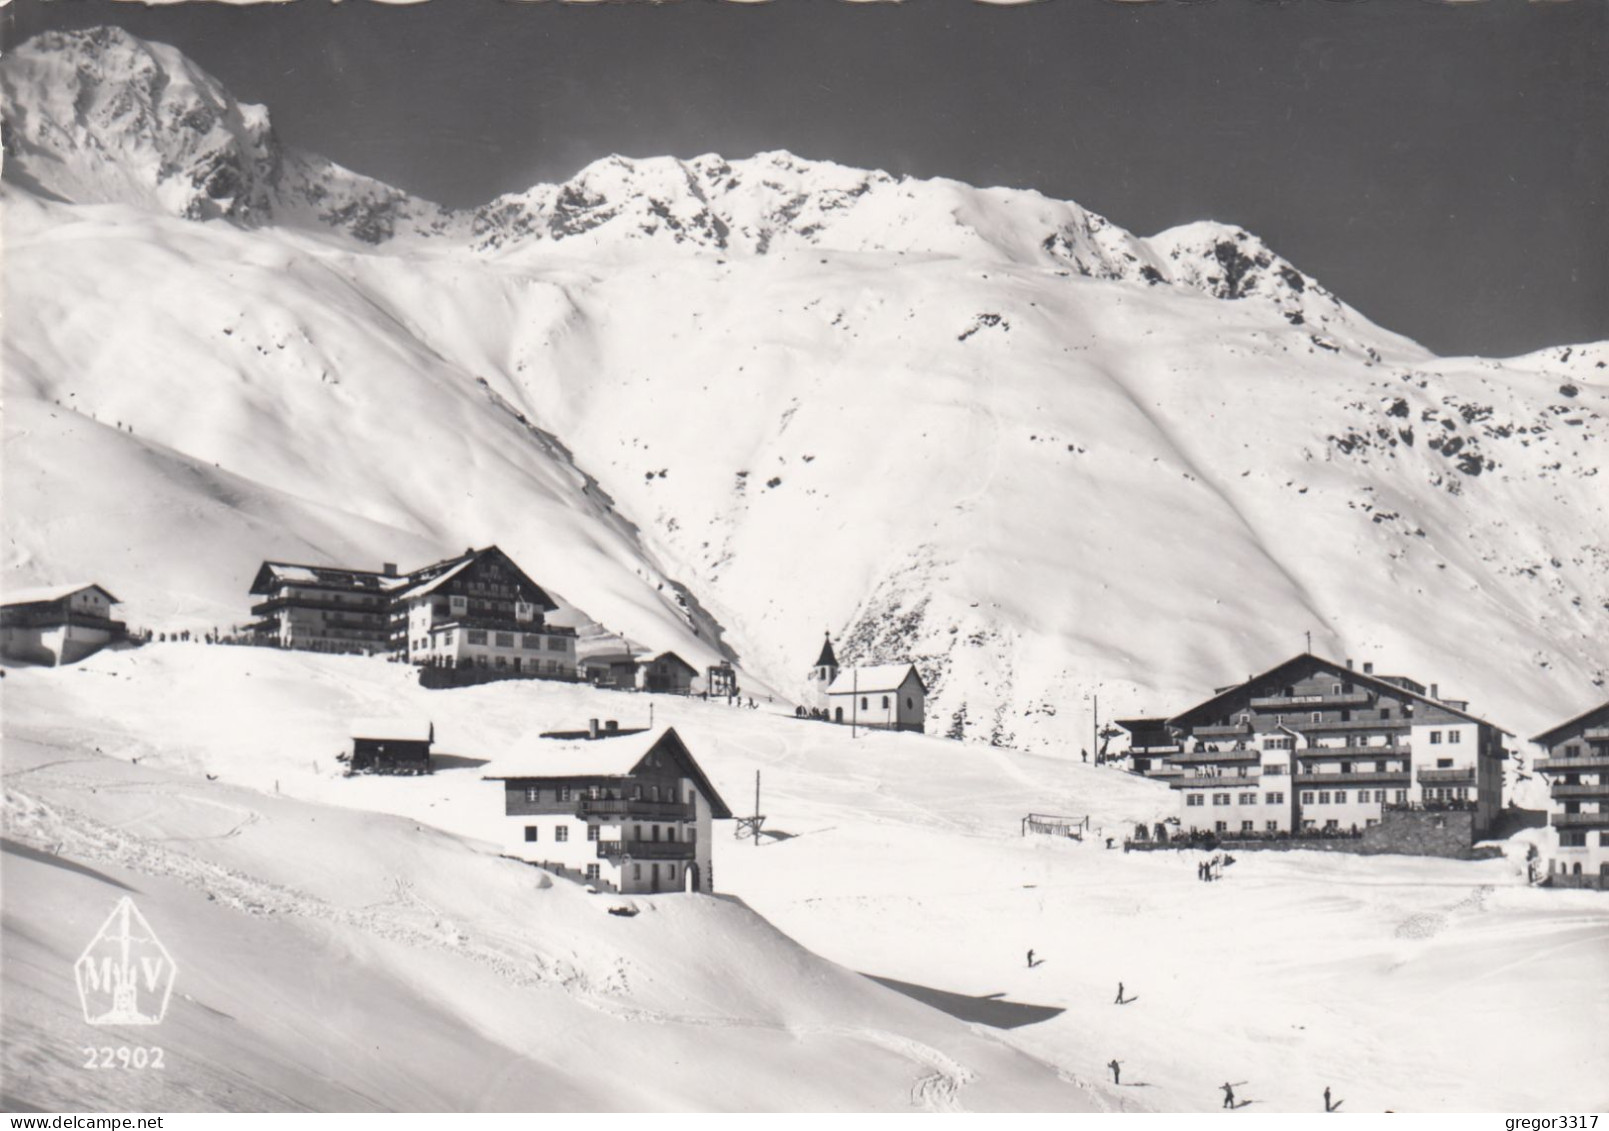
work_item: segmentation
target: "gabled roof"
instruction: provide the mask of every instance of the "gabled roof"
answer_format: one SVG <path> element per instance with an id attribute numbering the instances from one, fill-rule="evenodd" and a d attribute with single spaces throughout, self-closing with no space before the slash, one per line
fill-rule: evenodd
<path id="1" fill-rule="evenodd" d="M 1609 701 L 1606 701 L 1532 738 L 1532 742 L 1544 745 L 1551 745 L 1553 739 L 1577 727 L 1585 729 L 1598 720 L 1594 717 L 1601 715 L 1605 721 L 1609 721 Z"/>
<path id="2" fill-rule="evenodd" d="M 528 587 L 532 592 L 533 602 L 547 612 L 559 608 L 552 598 L 497 546 L 493 545 L 477 550 L 471 549 L 460 555 L 431 564 L 412 571 L 406 576 L 407 587 L 397 596 L 401 600 L 429 594 L 480 561 L 494 557 L 515 574 L 522 587 Z"/>
<path id="3" fill-rule="evenodd" d="M 926 687 L 914 665 L 910 663 L 898 663 L 846 669 L 840 671 L 829 686 L 828 694 L 857 694 L 890 692 L 900 690 L 909 675 L 914 675 L 925 696 L 927 692 Z"/>
<path id="4" fill-rule="evenodd" d="M 95 583 L 79 582 L 53 586 L 11 590 L 6 589 L 0 604 L 6 607 L 29 604 L 52 602 L 66 598 L 88 589 L 95 589 L 103 595 L 110 604 L 122 603 L 105 588 Z"/>
<path id="5" fill-rule="evenodd" d="M 839 666 L 833 650 L 829 633 L 824 638 L 822 648 L 815 665 L 817 668 L 826 666 L 835 667 Z"/>
<path id="6" fill-rule="evenodd" d="M 371 717 L 354 719 L 351 726 L 351 738 L 358 739 L 389 741 L 434 742 L 433 722 L 424 719 Z"/>
<path id="7" fill-rule="evenodd" d="M 582 741 L 544 740 L 517 754 L 495 760 L 483 768 L 483 780 L 534 781 L 554 778 L 627 777 L 651 753 L 659 751 L 672 757 L 708 800 L 713 816 L 718 819 L 729 819 L 732 814 L 673 727 L 667 727 L 657 733 L 642 732 Z"/>
<path id="8" fill-rule="evenodd" d="M 1379 677 L 1363 673 L 1309 653 L 1303 652 L 1243 682 L 1227 687 L 1201 703 L 1167 719 L 1169 725 L 1187 725 L 1181 722 L 1189 716 L 1208 713 L 1219 714 L 1222 702 L 1236 698 L 1249 685 L 1280 676 L 1288 669 L 1297 668 L 1307 670 L 1321 669 L 1352 682 L 1389 695 L 1417 700 L 1473 722 L 1490 726 L 1507 736 L 1513 734 L 1488 721 L 1450 704 Z"/>
<path id="9" fill-rule="evenodd" d="M 649 663 L 663 661 L 673 661 L 694 674 L 698 674 L 697 669 L 674 652 L 667 650 L 644 658 L 638 663 Z"/>

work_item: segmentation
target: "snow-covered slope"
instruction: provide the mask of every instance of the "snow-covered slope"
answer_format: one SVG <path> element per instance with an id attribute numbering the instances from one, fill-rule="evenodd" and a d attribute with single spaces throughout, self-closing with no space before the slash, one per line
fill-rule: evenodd
<path id="1" fill-rule="evenodd" d="M 934 690 L 931 730 L 1061 751 L 1086 743 L 1091 694 L 1107 713 L 1172 710 L 1306 646 L 1434 681 L 1507 727 L 1527 734 L 1599 697 L 1609 668 L 1608 348 L 1590 344 L 1508 361 L 1440 358 L 1369 322 L 1240 228 L 1202 222 L 1141 239 L 1075 205 L 1023 191 L 904 179 L 769 152 L 743 161 L 608 158 L 574 177 L 447 218 L 409 205 L 369 244 L 284 172 L 253 172 L 241 193 L 207 196 L 208 168 L 273 166 L 267 123 L 171 51 L 113 32 L 41 37 L 2 62 L 7 126 L 7 438 L 8 520 L 5 572 L 24 581 L 95 575 L 126 599 L 138 624 L 243 620 L 251 565 L 269 554 L 371 563 L 495 541 L 586 613 L 644 643 L 707 660 L 721 631 L 750 680 L 793 691 L 828 627 L 848 660 L 915 657 Z M 216 110 L 205 131 L 171 111 L 198 99 Z M 105 522 L 67 519 L 68 504 L 92 501 Z M 170 499 L 149 522 L 135 521 L 147 498 Z"/>
<path id="2" fill-rule="evenodd" d="M 1609 900 L 1595 892 L 1528 889 L 1519 858 L 1466 862 L 1305 852 L 1245 854 L 1210 886 L 1191 875 L 1203 854 L 1108 852 L 1102 841 L 1173 811 L 1167 787 L 1113 769 L 911 735 L 861 734 L 768 711 L 554 684 L 507 684 L 431 693 L 382 660 L 169 643 L 100 654 L 72 668 L 13 670 L 4 681 L 6 836 L 17 847 L 3 858 L 6 1034 L 0 1054 L 7 1095 L 50 1110 L 70 1102 L 120 1110 L 215 1108 L 805 1109 L 1214 1110 L 1226 1078 L 1260 1111 L 1315 1111 L 1327 1085 L 1348 1111 L 1599 1110 L 1609 1004 Z M 588 716 L 642 723 L 650 700 L 659 725 L 675 725 L 733 809 L 747 814 L 758 770 L 768 834 L 758 847 L 716 825 L 715 885 L 754 909 L 692 896 L 595 897 L 493 854 L 502 800 L 481 765 Z M 125 884 L 180 968 L 174 1003 L 161 1027 L 113 1040 L 166 1046 L 164 1074 L 85 1073 L 61 1051 L 109 1041 L 81 1023 L 70 966 L 124 888 Z M 347 719 L 372 713 L 433 720 L 443 758 L 430 778 L 340 777 Z M 1085 841 L 1019 835 L 1029 811 L 1090 818 Z M 917 1001 L 884 992 L 850 971 L 872 976 Z M 642 911 L 632 919 L 605 913 L 626 901 Z M 1123 1061 L 1120 1088 L 1102 1066 Z M 1133 1002 L 1112 1004 L 1119 980 Z"/>

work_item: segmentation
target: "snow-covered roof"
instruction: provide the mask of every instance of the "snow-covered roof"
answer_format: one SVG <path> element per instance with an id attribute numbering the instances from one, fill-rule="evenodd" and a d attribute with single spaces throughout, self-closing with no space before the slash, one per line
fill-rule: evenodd
<path id="1" fill-rule="evenodd" d="M 421 584 L 406 589 L 399 595 L 404 598 L 410 598 L 427 595 L 456 576 L 472 564 L 475 558 L 470 556 Z"/>
<path id="2" fill-rule="evenodd" d="M 622 776 L 628 774 L 671 728 L 610 737 L 606 731 L 598 739 L 566 740 L 537 740 L 518 753 L 495 759 L 482 769 L 483 778 L 492 779 L 598 776 Z"/>
<path id="3" fill-rule="evenodd" d="M 1609 719 L 1609 700 L 1585 711 L 1580 714 L 1533 737 L 1531 742 L 1549 746 L 1552 739 L 1580 725 L 1584 728 L 1596 715 L 1602 714 Z"/>
<path id="4" fill-rule="evenodd" d="M 0 605 L 9 606 L 57 601 L 88 589 L 97 589 L 112 603 L 120 603 L 117 598 L 103 587 L 93 583 L 81 582 L 62 585 L 11 590 L 6 590 Z"/>
<path id="5" fill-rule="evenodd" d="M 838 674 L 829 687 L 829 694 L 856 694 L 897 691 L 905 682 L 908 674 L 915 673 L 914 664 L 902 663 L 844 669 Z M 916 673 L 917 681 L 921 683 L 920 674 Z M 923 684 L 924 695 L 926 690 Z"/>
<path id="6" fill-rule="evenodd" d="M 371 717 L 352 720 L 351 737 L 358 739 L 393 741 L 433 742 L 433 725 L 428 719 Z"/>
<path id="7" fill-rule="evenodd" d="M 644 658 L 639 663 L 649 663 L 665 661 L 674 661 L 696 674 L 697 669 L 674 652 L 667 650 Z"/>

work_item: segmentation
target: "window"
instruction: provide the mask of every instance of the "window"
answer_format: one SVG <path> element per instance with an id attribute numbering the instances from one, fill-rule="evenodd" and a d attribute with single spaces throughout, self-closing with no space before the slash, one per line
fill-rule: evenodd
<path id="1" fill-rule="evenodd" d="M 1374 818 L 1366 818 L 1365 827 L 1374 827 L 1379 824 L 1379 820 Z"/>
<path id="2" fill-rule="evenodd" d="M 596 881 L 600 879 L 600 865 L 597 863 L 590 863 L 586 865 L 586 878 L 590 881 Z"/>
<path id="3" fill-rule="evenodd" d="M 1231 796 L 1226 793 L 1215 793 L 1213 796 L 1213 802 L 1214 806 L 1228 806 L 1231 802 Z"/>
<path id="4" fill-rule="evenodd" d="M 1264 746 L 1264 750 L 1290 750 L 1294 749 L 1294 739 L 1288 736 L 1265 739 Z"/>
<path id="5" fill-rule="evenodd" d="M 1310 830 L 1316 828 L 1316 821 L 1312 819 L 1304 819 L 1302 822 L 1302 828 L 1305 830 Z"/>
<path id="6" fill-rule="evenodd" d="M 1323 712 L 1315 711 L 1311 713 L 1311 722 L 1315 723 L 1319 723 L 1323 721 Z"/>
<path id="7" fill-rule="evenodd" d="M 458 595 L 449 595 L 449 608 L 452 615 L 463 615 L 467 613 L 468 605 L 468 601 L 466 596 Z"/>
<path id="8" fill-rule="evenodd" d="M 1461 743 L 1462 737 L 1462 732 L 1457 730 L 1452 730 L 1448 732 L 1448 744 L 1457 744 Z"/>
<path id="9" fill-rule="evenodd" d="M 1329 804 L 1331 801 L 1331 793 L 1328 791 L 1320 791 L 1318 797 L 1318 804 Z"/>
<path id="10" fill-rule="evenodd" d="M 589 824 L 587 827 L 587 840 L 590 842 L 597 842 L 600 838 L 600 826 Z"/>
<path id="11" fill-rule="evenodd" d="M 573 800 L 573 791 L 572 787 L 567 785 L 557 787 L 556 792 L 556 799 L 561 802 L 567 802 Z"/>
<path id="12" fill-rule="evenodd" d="M 868 698 L 863 695 L 860 699 L 860 709 L 864 710 L 868 710 Z"/>
<path id="13" fill-rule="evenodd" d="M 1220 820 L 1215 822 L 1215 830 L 1219 833 L 1227 832 L 1227 821 Z"/>
<path id="14" fill-rule="evenodd" d="M 1254 831 L 1254 822 L 1250 820 L 1242 820 L 1240 828 L 1240 832 L 1249 833 Z"/>
<path id="15" fill-rule="evenodd" d="M 506 670 L 508 666 L 508 658 L 501 655 L 495 656 L 495 667 L 500 670 Z"/>
<path id="16" fill-rule="evenodd" d="M 1443 740 L 1443 733 L 1439 730 L 1434 730 L 1429 732 L 1429 742 L 1432 744 L 1441 744 Z"/>
<path id="17" fill-rule="evenodd" d="M 633 878 L 639 880 L 641 879 L 642 872 L 641 863 L 633 863 Z"/>
<path id="18" fill-rule="evenodd" d="M 1196 793 L 1186 794 L 1186 802 L 1187 806 L 1203 806 L 1203 795 Z"/>
<path id="19" fill-rule="evenodd" d="M 1600 846 L 1604 846 L 1609 847 L 1609 832 L 1599 832 L 1599 840 Z"/>
<path id="20" fill-rule="evenodd" d="M 1378 789 L 1374 791 L 1373 800 L 1378 803 L 1383 803 L 1386 799 L 1386 791 L 1382 789 Z"/>
<path id="21" fill-rule="evenodd" d="M 1283 792 L 1274 791 L 1267 794 L 1265 799 L 1267 804 L 1281 804 L 1285 801 Z"/>
<path id="22" fill-rule="evenodd" d="M 1392 709 L 1388 707 L 1382 707 L 1379 711 L 1379 716 L 1381 720 L 1390 720 L 1392 717 Z"/>
<path id="23" fill-rule="evenodd" d="M 569 838 L 569 827 L 561 825 L 555 829 L 554 838 L 556 842 L 567 842 Z"/>
<path id="24" fill-rule="evenodd" d="M 518 621 L 529 621 L 533 619 L 535 611 L 534 606 L 530 602 L 517 601 L 515 604 L 515 616 Z"/>
<path id="25" fill-rule="evenodd" d="M 1310 805 L 1314 803 L 1315 796 L 1312 791 L 1303 791 L 1300 796 L 1301 804 L 1306 805 Z"/>
<path id="26" fill-rule="evenodd" d="M 1395 790 L 1395 804 L 1406 804 L 1407 800 L 1407 790 Z"/>
<path id="27" fill-rule="evenodd" d="M 885 694 L 882 698 L 882 706 L 885 710 L 889 708 L 891 704 L 890 697 Z"/>
<path id="28" fill-rule="evenodd" d="M 677 832 L 676 826 L 672 825 L 666 827 L 666 840 L 671 841 L 677 841 L 676 831 Z"/>
<path id="29" fill-rule="evenodd" d="M 1265 832 L 1274 833 L 1279 831 L 1279 822 L 1276 820 L 1269 820 L 1265 822 Z"/>
<path id="30" fill-rule="evenodd" d="M 475 666 L 479 668 L 484 669 L 488 667 L 486 655 L 477 655 L 475 658 Z"/>
<path id="31" fill-rule="evenodd" d="M 1243 793 L 1239 795 L 1239 804 L 1246 805 L 1257 804 L 1257 794 L 1253 793 Z"/>
<path id="32" fill-rule="evenodd" d="M 538 803 L 541 799 L 541 790 L 537 787 L 527 787 L 524 792 L 525 794 L 525 799 L 527 803 Z"/>
<path id="33" fill-rule="evenodd" d="M 1266 776 L 1280 776 L 1286 773 L 1287 767 L 1285 763 L 1281 762 L 1279 763 L 1272 763 L 1263 767 L 1263 774 Z"/>
<path id="34" fill-rule="evenodd" d="M 1335 803 L 1340 804 L 1345 804 L 1347 801 L 1347 791 L 1341 790 L 1336 792 L 1335 797 Z"/>
<path id="35" fill-rule="evenodd" d="M 447 630 L 442 635 L 442 641 L 445 646 L 452 646 L 455 642 L 455 630 Z"/>
<path id="36" fill-rule="evenodd" d="M 567 651 L 565 639 L 557 637 L 547 637 L 547 646 L 549 651 Z"/>
<path id="37" fill-rule="evenodd" d="M 642 825 L 639 824 L 634 827 L 634 840 L 640 841 L 644 840 L 644 829 Z"/>
<path id="38" fill-rule="evenodd" d="M 514 647 L 514 634 L 506 632 L 499 632 L 495 634 L 495 646 L 502 648 L 510 648 Z"/>
<path id="39" fill-rule="evenodd" d="M 472 645 L 478 644 L 483 646 L 487 640 L 487 634 L 485 630 L 469 629 L 466 633 L 467 642 Z"/>
<path id="40" fill-rule="evenodd" d="M 538 826 L 525 826 L 524 831 L 524 838 L 526 842 L 538 842 Z"/>
<path id="41" fill-rule="evenodd" d="M 522 642 L 524 649 L 529 651 L 534 650 L 540 650 L 542 646 L 542 637 L 535 634 L 527 634 L 523 636 Z"/>
<path id="42" fill-rule="evenodd" d="M 1339 828 L 1339 823 L 1338 819 L 1326 819 L 1324 827 L 1329 830 L 1334 830 Z"/>
<path id="43" fill-rule="evenodd" d="M 1436 761 L 1436 765 L 1438 769 L 1442 769 L 1451 768 L 1453 765 L 1453 758 L 1438 758 Z"/>
<path id="44" fill-rule="evenodd" d="M 905 700 L 905 706 L 907 710 L 914 710 L 914 698 L 908 695 Z"/>
<path id="45" fill-rule="evenodd" d="M 1332 685 L 1332 695 L 1339 695 L 1343 693 L 1343 688 L 1341 684 L 1337 683 Z"/>

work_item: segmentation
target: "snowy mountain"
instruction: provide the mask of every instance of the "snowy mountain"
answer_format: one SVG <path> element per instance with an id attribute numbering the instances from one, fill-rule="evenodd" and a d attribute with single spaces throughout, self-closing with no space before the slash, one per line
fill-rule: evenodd
<path id="1" fill-rule="evenodd" d="M 5 143 L 7 576 L 32 583 L 93 575 L 124 597 L 137 624 L 243 620 L 251 566 L 266 556 L 349 562 L 415 561 L 494 541 L 585 614 L 652 647 L 674 647 L 697 664 L 731 650 L 749 678 L 792 693 L 829 628 L 845 661 L 915 657 L 933 689 L 932 730 L 1062 752 L 1087 743 L 1092 693 L 1106 714 L 1173 710 L 1305 647 L 1433 681 L 1523 734 L 1601 698 L 1609 662 L 1609 498 L 1598 472 L 1609 460 L 1609 346 L 1571 346 L 1512 360 L 1443 359 L 1371 323 L 1242 229 L 1204 221 L 1142 239 L 1077 206 L 1025 191 L 906 179 L 770 152 L 743 161 L 605 158 L 571 178 L 454 214 L 280 144 L 262 108 L 244 106 L 174 50 L 108 30 L 39 36 L 2 61 Z"/>

